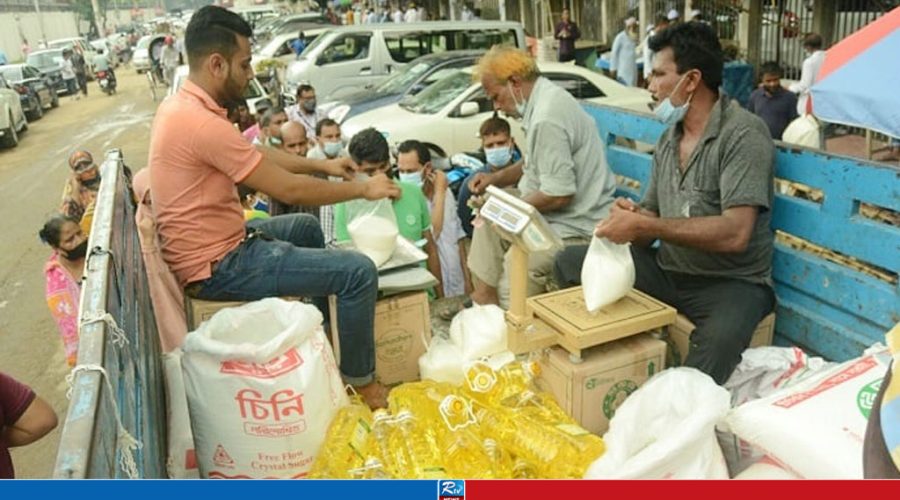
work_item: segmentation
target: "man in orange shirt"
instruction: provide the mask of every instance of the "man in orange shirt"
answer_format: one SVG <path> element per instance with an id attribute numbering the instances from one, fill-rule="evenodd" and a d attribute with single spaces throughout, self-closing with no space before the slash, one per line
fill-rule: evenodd
<path id="1" fill-rule="evenodd" d="M 357 198 L 373 200 L 399 196 L 399 189 L 384 175 L 375 176 L 367 182 L 330 182 L 307 175 L 312 173 L 348 177 L 355 167 L 349 159 L 311 160 L 271 148 L 255 148 L 228 122 L 223 104 L 241 97 L 253 75 L 249 39 L 252 34 L 250 26 L 236 14 L 220 7 L 210 6 L 197 10 L 187 28 L 185 40 L 190 69 L 188 79 L 177 93 L 159 106 L 152 128 L 149 157 L 152 195 L 163 257 L 189 296 L 209 300 L 253 300 L 275 296 L 313 296 L 324 314 L 326 296 L 337 294 L 342 376 L 373 407 L 384 406 L 385 390 L 374 378 L 375 363 L 373 334 L 374 308 L 377 292 L 377 270 L 368 258 L 357 252 L 324 249 L 323 234 L 314 216 L 294 214 L 245 223 L 235 184 L 243 183 L 274 198 L 293 205 L 326 205 Z"/>

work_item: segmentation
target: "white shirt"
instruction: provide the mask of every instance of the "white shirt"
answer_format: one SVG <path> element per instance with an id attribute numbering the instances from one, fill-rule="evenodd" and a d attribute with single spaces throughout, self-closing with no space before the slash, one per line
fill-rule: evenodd
<path id="1" fill-rule="evenodd" d="M 452 192 L 448 187 L 445 194 L 443 221 L 441 232 L 435 239 L 436 246 L 441 268 L 443 293 L 445 297 L 451 297 L 465 294 L 465 282 L 459 248 L 459 240 L 466 236 L 462 228 L 456 210 L 457 204 Z M 433 201 L 428 200 L 429 211 L 433 212 Z"/>
<path id="2" fill-rule="evenodd" d="M 467 8 L 462 10 L 461 15 L 461 21 L 470 21 L 474 19 L 474 13 L 469 9 Z"/>
<path id="3" fill-rule="evenodd" d="M 610 57 L 610 66 L 611 70 L 616 71 L 617 78 L 623 81 L 627 86 L 635 86 L 637 82 L 636 42 L 623 30 L 615 38 L 612 47 L 612 51 Z"/>
<path id="4" fill-rule="evenodd" d="M 73 65 L 70 57 L 69 59 L 65 59 L 60 63 L 61 67 L 61 75 L 64 80 L 70 80 L 76 78 Z"/>
<path id="5" fill-rule="evenodd" d="M 399 23 L 403 22 L 403 13 L 399 10 L 395 10 L 392 14 L 392 19 L 394 23 Z"/>
<path id="6" fill-rule="evenodd" d="M 797 112 L 799 116 L 803 116 L 807 113 L 806 109 L 809 98 L 809 93 L 811 86 L 815 83 L 820 70 L 825 58 L 825 51 L 821 50 L 817 50 L 807 57 L 802 64 L 801 75 L 800 81 L 790 85 L 789 90 L 798 94 Z"/>
<path id="7" fill-rule="evenodd" d="M 307 137 L 311 138 L 316 137 L 316 126 L 319 120 L 326 118 L 327 116 L 321 109 L 317 108 L 314 113 L 310 115 L 302 111 L 299 104 L 294 104 L 285 109 L 286 114 L 289 120 L 299 123 L 304 126 L 307 132 Z"/>
<path id="8" fill-rule="evenodd" d="M 175 68 L 178 66 L 179 58 L 179 51 L 172 45 L 165 45 L 162 50 L 160 57 L 162 66 L 169 69 Z"/>
<path id="9" fill-rule="evenodd" d="M 643 70 L 642 72 L 645 80 L 648 80 L 652 72 L 652 64 L 654 53 L 649 47 L 649 39 L 655 35 L 655 31 L 650 31 L 644 39 L 641 44 L 643 52 L 642 56 L 643 58 Z"/>
<path id="10" fill-rule="evenodd" d="M 404 16 L 404 21 L 408 23 L 413 23 L 417 21 L 418 17 L 417 11 L 415 9 L 411 8 L 406 11 L 406 12 Z"/>

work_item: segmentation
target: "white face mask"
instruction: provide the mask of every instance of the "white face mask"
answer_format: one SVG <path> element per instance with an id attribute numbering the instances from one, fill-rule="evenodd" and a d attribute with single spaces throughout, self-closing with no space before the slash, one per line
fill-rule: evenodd
<path id="1" fill-rule="evenodd" d="M 685 73 L 681 78 L 673 90 L 671 94 L 656 106 L 653 111 L 656 117 L 668 125 L 673 125 L 683 120 L 689 108 L 690 103 L 693 97 L 693 93 L 689 95 L 685 103 L 680 106 L 674 106 L 671 101 L 671 95 L 677 92 L 686 75 Z"/>
<path id="2" fill-rule="evenodd" d="M 413 184 L 419 187 L 422 187 L 424 183 L 423 173 L 420 169 L 420 171 L 410 172 L 399 172 L 399 180 L 408 183 Z"/>
<path id="3" fill-rule="evenodd" d="M 509 93 L 515 103 L 516 110 L 516 114 L 517 114 L 519 118 L 523 118 L 527 102 L 524 98 L 524 95 L 521 104 L 517 98 L 516 98 L 514 89 L 512 86 L 510 81 L 507 82 Z"/>

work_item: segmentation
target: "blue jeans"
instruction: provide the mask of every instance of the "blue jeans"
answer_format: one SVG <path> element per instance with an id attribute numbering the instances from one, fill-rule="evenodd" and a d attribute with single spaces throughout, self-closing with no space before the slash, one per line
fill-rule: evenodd
<path id="1" fill-rule="evenodd" d="M 224 301 L 251 301 L 268 297 L 291 296 L 311 297 L 324 315 L 328 319 L 327 297 L 333 294 L 337 296 L 338 318 L 341 354 L 340 369 L 345 383 L 358 386 L 370 383 L 374 379 L 375 362 L 373 327 L 378 280 L 377 270 L 372 261 L 359 252 L 325 249 L 322 232 L 316 218 L 307 214 L 291 214 L 247 222 L 249 236 L 219 262 L 210 278 L 201 283 L 196 295 L 198 299 Z"/>
<path id="2" fill-rule="evenodd" d="M 457 214 L 463 229 L 466 234 L 471 240 L 474 229 L 472 225 L 473 214 L 472 210 L 468 205 L 468 200 L 471 198 L 472 194 L 469 188 L 469 183 L 478 172 L 477 171 L 472 173 L 463 180 L 460 186 L 457 199 Z"/>

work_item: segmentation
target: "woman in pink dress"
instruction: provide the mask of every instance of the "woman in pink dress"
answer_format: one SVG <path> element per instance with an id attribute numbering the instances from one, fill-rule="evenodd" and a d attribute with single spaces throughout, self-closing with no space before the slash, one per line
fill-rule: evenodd
<path id="1" fill-rule="evenodd" d="M 78 337 L 78 313 L 82 278 L 88 241 L 77 220 L 65 215 L 54 215 L 44 225 L 39 234 L 40 238 L 54 250 L 45 265 L 46 291 L 47 304 L 56 322 L 63 342 L 67 363 L 71 366 L 75 366 L 77 359 Z"/>

